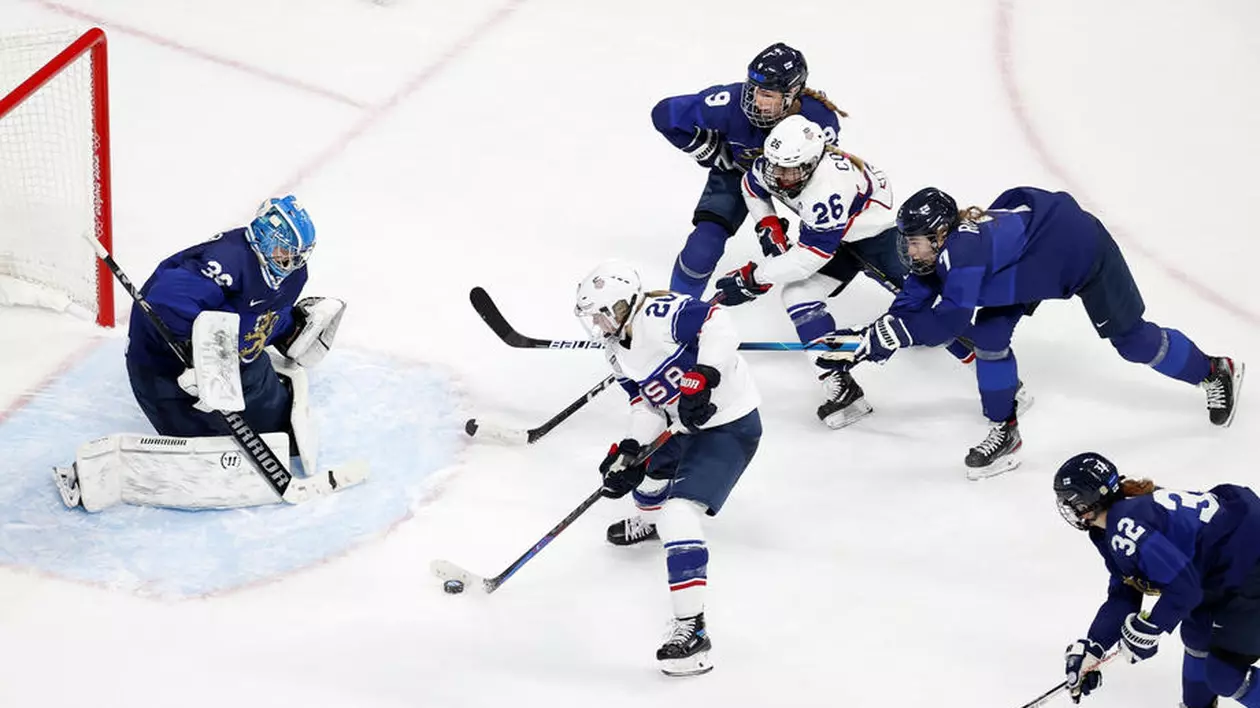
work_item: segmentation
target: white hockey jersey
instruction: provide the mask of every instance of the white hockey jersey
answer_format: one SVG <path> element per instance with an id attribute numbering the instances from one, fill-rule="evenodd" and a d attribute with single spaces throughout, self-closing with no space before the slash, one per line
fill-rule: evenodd
<path id="1" fill-rule="evenodd" d="M 738 354 L 739 336 L 728 313 L 722 308 L 676 293 L 659 291 L 647 294 L 626 328 L 629 337 L 621 340 L 605 339 L 605 354 L 620 384 L 630 397 L 632 411 L 628 436 L 646 445 L 663 431 L 670 422 L 677 421 L 677 402 L 680 396 L 679 385 L 684 375 L 698 364 L 710 365 L 720 373 L 720 382 L 712 391 L 711 401 L 718 410 L 702 429 L 713 428 L 736 420 L 756 409 L 761 400 L 745 360 Z"/>
<path id="2" fill-rule="evenodd" d="M 742 191 L 753 222 L 758 224 L 764 217 L 777 215 L 772 198 L 776 198 L 801 219 L 800 235 L 796 243 L 784 254 L 766 258 L 757 264 L 756 281 L 765 284 L 780 284 L 801 280 L 815 273 L 829 261 L 843 239 L 851 242 L 873 236 L 892 226 L 895 219 L 891 189 L 884 173 L 864 161 L 852 159 L 846 154 L 829 150 L 823 156 L 817 168 L 802 190 L 795 197 L 773 189 L 764 182 L 762 176 L 766 163 L 766 157 L 758 158 L 744 177 Z"/>

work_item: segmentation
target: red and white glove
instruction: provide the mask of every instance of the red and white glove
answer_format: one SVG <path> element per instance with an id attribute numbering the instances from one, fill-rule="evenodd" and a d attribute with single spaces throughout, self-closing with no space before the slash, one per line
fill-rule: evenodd
<path id="1" fill-rule="evenodd" d="M 784 254 L 791 246 L 786 234 L 789 224 L 787 220 L 772 214 L 761 219 L 756 226 L 756 231 L 764 256 L 771 257 Z"/>

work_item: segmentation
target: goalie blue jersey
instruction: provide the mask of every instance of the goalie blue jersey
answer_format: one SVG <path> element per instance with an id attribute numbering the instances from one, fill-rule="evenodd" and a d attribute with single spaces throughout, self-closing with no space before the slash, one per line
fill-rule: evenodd
<path id="1" fill-rule="evenodd" d="M 180 341 L 187 342 L 191 336 L 193 322 L 202 311 L 234 312 L 240 315 L 240 358 L 243 363 L 249 363 L 261 355 L 268 344 L 289 334 L 293 328 L 292 309 L 308 279 L 305 266 L 293 271 L 274 291 L 264 280 L 259 259 L 246 239 L 246 228 L 239 228 L 219 234 L 210 240 L 174 254 L 160 263 L 140 291 L 158 316 Z M 159 375 L 178 375 L 184 368 L 140 307 L 132 305 L 127 358 Z"/>

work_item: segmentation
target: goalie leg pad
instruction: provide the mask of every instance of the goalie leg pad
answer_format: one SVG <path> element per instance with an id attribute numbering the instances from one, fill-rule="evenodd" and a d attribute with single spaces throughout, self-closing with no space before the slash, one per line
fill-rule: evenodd
<path id="1" fill-rule="evenodd" d="M 82 504 L 87 511 L 96 512 L 121 502 L 139 505 L 188 509 L 235 508 L 280 502 L 274 490 L 231 437 L 182 438 L 152 435 L 118 434 L 85 443 L 77 452 L 75 465 Z M 274 450 L 287 450 L 289 436 L 284 433 L 267 433 L 260 436 Z"/>
<path id="2" fill-rule="evenodd" d="M 319 426 L 310 414 L 308 375 L 304 368 L 280 356 L 275 356 L 271 358 L 277 374 L 289 380 L 292 397 L 292 406 L 290 412 L 290 427 L 305 475 L 316 474 L 320 445 Z"/>

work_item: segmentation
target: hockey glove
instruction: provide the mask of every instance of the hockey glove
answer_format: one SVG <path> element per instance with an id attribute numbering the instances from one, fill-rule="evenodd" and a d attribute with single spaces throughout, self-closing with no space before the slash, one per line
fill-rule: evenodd
<path id="1" fill-rule="evenodd" d="M 756 232 L 759 239 L 763 255 L 770 257 L 781 255 L 787 251 L 791 246 L 787 238 L 786 232 L 789 227 L 789 222 L 785 219 L 773 215 L 769 215 L 760 220 L 756 227 Z"/>
<path id="2" fill-rule="evenodd" d="M 1066 647 L 1065 657 L 1066 685 L 1074 703 L 1079 703 L 1081 696 L 1087 695 L 1101 685 L 1103 675 L 1095 667 L 1104 657 L 1104 648 L 1099 643 L 1084 637 Z"/>
<path id="3" fill-rule="evenodd" d="M 646 474 L 646 462 L 631 466 L 630 463 L 643 451 L 640 444 L 636 439 L 627 438 L 618 443 L 613 444 L 604 460 L 598 467 L 603 479 L 602 496 L 609 498 L 621 498 L 638 486 Z"/>
<path id="4" fill-rule="evenodd" d="M 680 384 L 681 395 L 678 404 L 679 421 L 690 430 L 695 431 L 710 420 L 718 408 L 711 401 L 712 389 L 719 385 L 721 377 L 718 369 L 698 363 L 695 368 L 684 375 Z"/>
<path id="5" fill-rule="evenodd" d="M 862 335 L 862 340 L 856 353 L 858 361 L 867 359 L 877 362 L 884 362 L 899 348 L 913 345 L 913 339 L 902 321 L 893 315 L 885 314 L 865 329 Z"/>
<path id="6" fill-rule="evenodd" d="M 750 262 L 744 266 L 718 279 L 715 286 L 721 295 L 721 304 L 729 306 L 736 306 L 750 301 L 770 290 L 771 286 L 761 284 L 756 282 L 754 273 L 757 267 L 756 263 Z"/>
<path id="7" fill-rule="evenodd" d="M 1130 613 L 1126 618 L 1121 628 L 1121 637 L 1120 642 L 1121 650 L 1132 664 L 1151 658 L 1157 653 L 1161 630 L 1137 613 Z"/>
<path id="8" fill-rule="evenodd" d="M 317 365 L 324 357 L 333 345 L 346 305 L 344 301 L 335 298 L 307 297 L 297 302 L 292 309 L 294 327 L 292 333 L 282 341 L 277 343 L 276 348 L 281 354 L 307 368 Z"/>
<path id="9" fill-rule="evenodd" d="M 720 133 L 712 129 L 704 129 L 696 128 L 695 135 L 692 142 L 683 150 L 701 165 L 707 168 L 725 171 L 732 171 L 737 168 L 729 146 Z"/>

